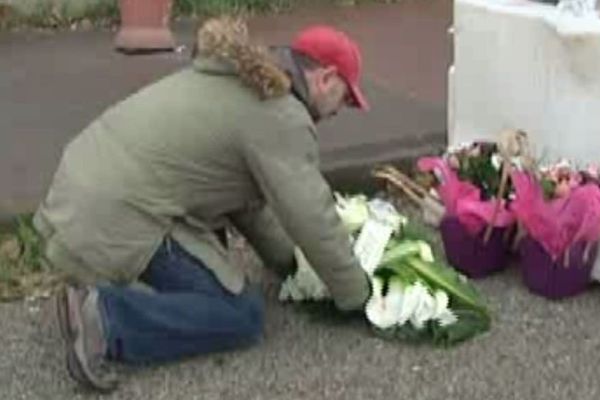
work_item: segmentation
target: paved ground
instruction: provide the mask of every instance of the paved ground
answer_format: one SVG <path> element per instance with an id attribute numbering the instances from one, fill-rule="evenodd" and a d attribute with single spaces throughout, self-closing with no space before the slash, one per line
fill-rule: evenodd
<path id="1" fill-rule="evenodd" d="M 600 394 L 598 363 L 600 351 L 600 320 L 598 316 L 598 300 L 600 292 L 597 288 L 576 299 L 557 303 L 533 297 L 524 290 L 515 271 L 509 271 L 480 283 L 481 289 L 495 305 L 495 319 L 491 332 L 452 350 L 438 350 L 383 341 L 375 337 L 358 321 L 319 320 L 269 301 L 266 337 L 258 347 L 245 351 L 196 358 L 183 363 L 128 371 L 126 382 L 118 392 L 105 398 L 129 400 L 175 399 L 334 399 L 381 400 L 385 399 L 534 400 L 597 399 Z M 92 399 L 100 396 L 83 391 L 70 382 L 65 372 L 58 333 L 53 321 L 51 303 L 0 305 L 0 317 L 3 322 L 0 328 L 0 399 Z"/>
<path id="2" fill-rule="evenodd" d="M 187 47 L 181 53 L 128 57 L 112 51 L 113 32 L 88 32 L 0 34 L 0 221 L 12 212 L 32 210 L 44 194 L 65 143 L 106 107 L 146 84 L 187 64 L 195 23 L 178 23 L 176 30 L 179 42 Z M 445 91 L 446 71 L 450 56 L 450 43 L 446 32 L 450 22 L 450 5 L 442 1 L 407 0 L 404 4 L 357 7 L 312 9 L 274 18 L 264 17 L 251 20 L 251 31 L 266 44 L 284 44 L 301 27 L 310 23 L 331 23 L 349 31 L 365 49 L 365 86 L 373 107 L 371 113 L 346 113 L 322 127 L 323 162 L 326 169 L 350 178 L 354 182 L 366 176 L 364 165 L 371 162 L 401 158 L 428 150 L 443 143 L 445 136 Z"/>

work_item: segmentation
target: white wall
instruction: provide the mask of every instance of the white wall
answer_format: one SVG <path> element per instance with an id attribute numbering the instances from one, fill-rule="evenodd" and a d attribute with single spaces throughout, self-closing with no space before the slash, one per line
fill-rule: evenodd
<path id="1" fill-rule="evenodd" d="M 550 161 L 562 156 L 583 162 L 600 161 L 600 22 L 596 21 L 556 25 L 555 7 L 537 3 L 513 0 L 455 0 L 455 56 L 454 71 L 449 71 L 449 140 L 450 144 L 484 138 L 493 139 L 497 132 L 505 128 L 518 128 L 526 130 L 532 137 L 539 153 L 545 154 Z M 564 29 L 584 30 L 577 35 Z"/>

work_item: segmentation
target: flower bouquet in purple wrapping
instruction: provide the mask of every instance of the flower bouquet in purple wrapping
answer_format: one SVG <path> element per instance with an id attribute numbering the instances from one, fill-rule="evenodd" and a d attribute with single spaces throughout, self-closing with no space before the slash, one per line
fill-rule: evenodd
<path id="1" fill-rule="evenodd" d="M 575 243 L 570 250 L 570 258 L 568 267 L 562 258 L 554 260 L 539 242 L 528 236 L 523 239 L 520 244 L 522 276 L 525 284 L 530 291 L 550 299 L 559 299 L 576 295 L 585 290 L 590 282 L 590 276 L 594 261 L 597 255 L 598 246 L 595 244 L 588 248 L 586 243 L 582 242 Z M 587 256 L 585 251 L 589 252 Z"/>
<path id="2" fill-rule="evenodd" d="M 440 225 L 440 229 L 445 250 L 449 263 L 455 268 L 471 278 L 481 278 L 505 268 L 508 264 L 511 233 L 514 227 L 515 218 L 508 205 L 512 196 L 512 189 L 509 178 L 503 179 L 504 162 L 496 143 L 477 142 L 447 151 L 442 157 L 424 157 L 419 160 L 417 166 L 422 173 L 432 174 L 435 179 L 435 189 L 445 207 L 446 213 Z"/>
<path id="3" fill-rule="evenodd" d="M 507 227 L 494 227 L 488 241 L 483 241 L 483 234 L 473 235 L 465 228 L 456 216 L 447 215 L 443 219 L 440 225 L 440 229 L 444 248 L 448 262 L 467 276 L 476 279 L 485 277 L 495 272 L 502 270 L 507 266 L 509 255 L 507 237 Z"/>
<path id="4" fill-rule="evenodd" d="M 519 243 L 520 265 L 524 282 L 530 291 L 547 298 L 556 299 L 577 295 L 585 290 L 591 281 L 591 272 L 597 253 L 597 244 L 600 237 L 600 188 L 597 183 L 597 177 L 587 172 L 577 172 L 565 163 L 541 170 L 536 175 L 519 171 L 512 173 L 512 179 L 516 195 L 511 207 L 518 221 L 519 229 L 524 237 Z"/>

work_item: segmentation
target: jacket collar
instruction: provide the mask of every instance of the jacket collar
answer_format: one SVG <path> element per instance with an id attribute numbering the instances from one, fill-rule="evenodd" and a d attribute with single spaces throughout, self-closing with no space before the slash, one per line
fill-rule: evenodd
<path id="1" fill-rule="evenodd" d="M 309 90 L 305 75 L 298 63 L 296 53 L 289 47 L 279 46 L 281 47 L 271 47 L 270 50 L 279 68 L 287 73 L 291 80 L 292 84 L 291 90 L 293 95 L 304 105 L 314 121 L 318 121 L 318 115 L 315 109 L 310 105 L 309 96 Z M 216 75 L 238 75 L 234 65 L 225 61 L 202 57 L 196 57 L 193 61 L 193 67 L 196 71 Z"/>
<path id="2" fill-rule="evenodd" d="M 203 73 L 214 75 L 237 75 L 237 72 L 233 64 L 222 60 L 218 60 L 213 58 L 207 57 L 202 57 L 198 56 L 193 59 L 193 66 L 194 70 L 198 72 Z"/>
<path id="3" fill-rule="evenodd" d="M 271 50 L 281 69 L 287 72 L 292 82 L 292 94 L 304 105 L 314 121 L 318 121 L 318 114 L 310 102 L 309 91 L 308 84 L 306 80 L 306 75 L 299 65 L 297 58 L 298 56 L 296 52 L 288 47 L 272 47 Z"/>

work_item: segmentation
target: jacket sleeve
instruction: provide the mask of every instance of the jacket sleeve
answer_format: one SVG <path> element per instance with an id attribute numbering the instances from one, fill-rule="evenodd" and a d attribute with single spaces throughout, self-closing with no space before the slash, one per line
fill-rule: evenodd
<path id="1" fill-rule="evenodd" d="M 263 204 L 260 206 L 251 208 L 233 213 L 229 216 L 232 223 L 241 234 L 245 237 L 261 259 L 266 267 L 270 268 L 277 272 L 281 277 L 295 272 L 294 244 L 279 222 L 276 216 L 268 205 Z"/>
<path id="2" fill-rule="evenodd" d="M 355 310 L 363 306 L 369 294 L 369 285 L 367 277 L 353 254 L 348 236 L 336 211 L 333 196 L 329 187 L 318 167 L 318 150 L 311 126 L 297 126 L 299 127 L 270 128 L 243 141 L 245 149 L 244 154 L 252 175 L 268 203 L 291 238 L 302 250 L 308 260 L 330 291 L 337 307 L 342 310 Z"/>

